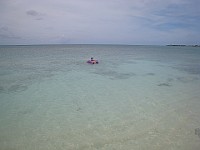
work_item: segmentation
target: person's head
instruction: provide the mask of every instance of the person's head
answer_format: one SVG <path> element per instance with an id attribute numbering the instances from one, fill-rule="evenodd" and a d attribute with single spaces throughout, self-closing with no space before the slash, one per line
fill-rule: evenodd
<path id="1" fill-rule="evenodd" d="M 91 60 L 93 60 L 93 57 L 91 57 Z"/>

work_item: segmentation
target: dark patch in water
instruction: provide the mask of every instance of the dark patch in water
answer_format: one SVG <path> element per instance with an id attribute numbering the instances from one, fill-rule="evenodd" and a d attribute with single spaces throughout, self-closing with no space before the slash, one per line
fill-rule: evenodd
<path id="1" fill-rule="evenodd" d="M 118 73 L 116 74 L 115 74 L 114 78 L 119 79 L 127 79 L 133 76 L 135 76 L 135 74 L 133 73 Z"/>
<path id="2" fill-rule="evenodd" d="M 1 71 L 0 76 L 6 76 L 12 74 L 9 72 L 2 72 Z"/>
<path id="3" fill-rule="evenodd" d="M 82 110 L 79 106 L 76 110 L 77 111 L 81 111 Z"/>
<path id="4" fill-rule="evenodd" d="M 199 139 L 200 137 L 200 128 L 196 128 L 195 131 L 195 135 L 198 135 Z"/>
<path id="5" fill-rule="evenodd" d="M 1 85 L 0 88 L 0 93 L 3 93 L 5 90 Z"/>
<path id="6" fill-rule="evenodd" d="M 137 64 L 137 62 L 129 60 L 130 61 L 126 61 L 126 63 L 131 64 Z"/>
<path id="7" fill-rule="evenodd" d="M 17 92 L 21 92 L 27 90 L 29 85 L 30 86 L 33 83 L 37 82 L 41 82 L 43 80 L 47 78 L 50 78 L 55 75 L 53 74 L 49 71 L 43 71 L 39 72 L 36 72 L 28 74 L 29 73 L 19 74 L 17 74 L 19 75 L 8 78 L 8 77 L 4 79 L 2 78 L 0 81 L 1 84 L 0 89 L 0 93 L 4 93 Z"/>
<path id="8" fill-rule="evenodd" d="M 198 80 L 200 79 L 197 77 L 177 77 L 177 80 L 183 83 L 186 83 Z"/>
<path id="9" fill-rule="evenodd" d="M 27 115 L 32 113 L 34 111 L 30 109 L 25 109 L 27 110 L 22 110 L 17 113 L 20 115 Z"/>
<path id="10" fill-rule="evenodd" d="M 8 88 L 8 92 L 19 92 L 24 91 L 28 89 L 28 87 L 20 84 L 15 84 L 17 85 L 12 85 L 12 86 Z"/>
<path id="11" fill-rule="evenodd" d="M 164 86 L 168 87 L 172 86 L 168 83 L 161 83 L 157 85 L 160 86 Z"/>
<path id="12" fill-rule="evenodd" d="M 167 82 L 171 82 L 175 79 L 172 78 L 169 78 L 168 77 Z"/>
<path id="13" fill-rule="evenodd" d="M 154 76 L 156 74 L 154 73 L 147 73 L 146 75 L 150 76 Z"/>
<path id="14" fill-rule="evenodd" d="M 193 65 L 188 65 L 183 67 L 182 70 L 186 71 L 192 74 L 196 74 L 200 75 L 200 65 L 192 64 Z"/>
<path id="15" fill-rule="evenodd" d="M 193 64 L 187 64 L 181 65 L 174 67 L 173 68 L 183 71 L 187 72 L 191 74 L 200 75 L 200 64 L 195 64 L 191 63 Z"/>
<path id="16" fill-rule="evenodd" d="M 136 75 L 135 73 L 119 73 L 115 71 L 105 71 L 99 72 L 100 71 L 96 72 L 95 73 L 99 75 L 111 77 L 109 78 L 113 79 L 127 79 Z"/>

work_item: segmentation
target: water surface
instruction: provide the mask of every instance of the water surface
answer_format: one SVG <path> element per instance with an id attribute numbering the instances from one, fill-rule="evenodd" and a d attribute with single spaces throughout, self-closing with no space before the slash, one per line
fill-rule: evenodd
<path id="1" fill-rule="evenodd" d="M 180 150 L 198 150 L 200 146 L 200 138 L 196 132 L 200 127 L 200 60 L 200 49 L 196 47 L 145 46 L 105 45 L 42 45 L 38 46 L 0 46 L 0 149 L 5 150 L 45 150 L 43 149 L 53 150 L 57 149 L 64 150 L 88 150 L 133 149 L 166 150 L 171 149 Z M 99 60 L 99 65 L 92 65 L 85 63 L 91 56 Z"/>

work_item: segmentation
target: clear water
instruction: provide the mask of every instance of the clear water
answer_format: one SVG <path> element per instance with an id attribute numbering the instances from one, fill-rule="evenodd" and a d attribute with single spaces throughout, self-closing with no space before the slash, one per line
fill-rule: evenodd
<path id="1" fill-rule="evenodd" d="M 196 133 L 200 127 L 200 48 L 196 47 L 141 46 L 105 45 L 48 45 L 44 46 L 0 46 L 0 150 L 53 150 L 57 149 L 62 150 L 127 150 L 131 149 L 138 150 L 144 149 L 155 150 L 167 150 L 171 149 L 178 150 L 199 150 L 200 144 L 200 133 Z M 98 59 L 100 63 L 96 65 L 87 64 L 86 61 L 91 57 Z"/>

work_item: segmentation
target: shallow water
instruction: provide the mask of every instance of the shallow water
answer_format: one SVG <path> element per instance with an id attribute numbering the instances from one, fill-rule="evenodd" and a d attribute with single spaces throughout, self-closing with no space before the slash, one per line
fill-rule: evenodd
<path id="1" fill-rule="evenodd" d="M 45 45 L 41 46 L 0 46 L 0 149 L 5 150 L 42 150 L 46 149 L 50 150 L 59 149 L 83 150 L 138 149 L 165 149 L 177 149 L 186 150 L 190 149 L 197 150 L 200 146 L 200 139 L 196 132 L 200 127 L 200 60 L 200 49 L 196 47 L 141 46 L 105 45 Z M 92 65 L 85 63 L 91 56 L 99 60 L 99 65 Z"/>

